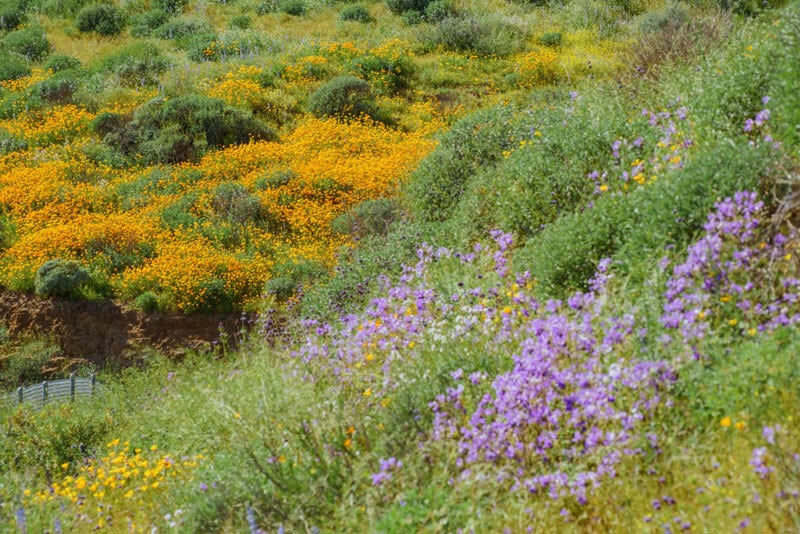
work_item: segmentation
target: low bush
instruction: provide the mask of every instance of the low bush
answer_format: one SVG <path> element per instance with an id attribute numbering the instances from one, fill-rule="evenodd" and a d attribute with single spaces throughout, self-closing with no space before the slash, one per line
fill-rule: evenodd
<path id="1" fill-rule="evenodd" d="M 0 47 L 10 52 L 15 53 L 26 58 L 31 61 L 39 61 L 49 54 L 52 46 L 47 39 L 43 29 L 36 27 L 29 27 L 14 31 L 5 36 L 0 43 Z"/>
<path id="2" fill-rule="evenodd" d="M 301 16 L 305 15 L 307 8 L 305 0 L 279 0 L 277 7 L 278 11 L 294 16 Z"/>
<path id="3" fill-rule="evenodd" d="M 427 21 L 435 23 L 457 15 L 457 11 L 450 0 L 434 0 L 427 5 L 424 11 L 424 17 Z"/>
<path id="4" fill-rule="evenodd" d="M 563 37 L 562 33 L 558 32 L 548 32 L 539 36 L 537 40 L 539 44 L 544 46 L 555 47 L 560 47 L 563 43 Z"/>
<path id="5" fill-rule="evenodd" d="M 73 96 L 79 87 L 81 74 L 79 71 L 65 70 L 57 73 L 53 76 L 34 85 L 27 91 L 27 95 L 51 104 L 64 104 L 72 101 Z"/>
<path id="6" fill-rule="evenodd" d="M 266 283 L 265 288 L 266 294 L 273 296 L 278 302 L 284 302 L 296 293 L 305 284 L 312 283 L 323 277 L 327 274 L 327 270 L 322 264 L 312 261 L 290 262 L 282 263 L 275 266 L 272 272 L 272 278 Z"/>
<path id="7" fill-rule="evenodd" d="M 153 36 L 166 40 L 185 40 L 193 36 L 212 34 L 212 29 L 208 22 L 204 20 L 192 18 L 178 18 L 164 23 L 153 30 Z"/>
<path id="8" fill-rule="evenodd" d="M 252 24 L 252 20 L 249 16 L 245 15 L 239 15 L 232 18 L 229 24 L 231 29 L 237 29 L 244 30 L 249 29 Z"/>
<path id="9" fill-rule="evenodd" d="M 36 295 L 47 297 L 53 297 L 76 298 L 80 296 L 81 292 L 89 283 L 91 279 L 89 272 L 77 261 L 58 259 L 53 259 L 48 261 L 37 270 L 34 283 Z"/>
<path id="10" fill-rule="evenodd" d="M 131 87 L 152 85 L 157 83 L 160 76 L 171 66 L 171 62 L 166 58 L 159 47 L 152 43 L 146 42 L 138 42 L 120 50 L 105 58 L 100 64 L 100 68 L 104 71 L 114 75 L 123 85 Z"/>
<path id="11" fill-rule="evenodd" d="M 78 59 L 62 54 L 53 54 L 48 58 L 43 67 L 46 70 L 50 70 L 56 73 L 63 71 L 81 69 L 81 63 Z"/>
<path id="12" fill-rule="evenodd" d="M 131 36 L 139 38 L 148 37 L 152 35 L 153 31 L 167 23 L 170 19 L 172 15 L 166 11 L 159 9 L 154 9 L 134 16 L 131 21 Z"/>
<path id="13" fill-rule="evenodd" d="M 397 14 L 401 14 L 409 12 L 414 12 L 422 14 L 431 2 L 431 0 L 387 0 L 386 2 L 391 11 Z"/>
<path id="14" fill-rule="evenodd" d="M 31 71 L 29 66 L 25 59 L 19 55 L 10 53 L 0 50 L 0 81 L 3 81 L 17 79 L 29 75 Z"/>
<path id="15" fill-rule="evenodd" d="M 82 8 L 78 13 L 75 19 L 75 25 L 78 30 L 83 33 L 96 33 L 103 36 L 112 36 L 120 34 L 126 25 L 126 18 L 124 12 L 114 5 L 106 4 L 94 4 Z"/>
<path id="16" fill-rule="evenodd" d="M 456 123 L 449 132 L 442 136 L 441 141 L 437 149 L 425 158 L 411 177 L 407 190 L 407 196 L 414 214 L 423 221 L 443 221 L 449 218 L 465 190 L 467 182 L 478 169 L 497 163 L 502 157 L 502 152 L 511 146 L 510 133 L 514 113 L 508 108 L 496 107 L 473 114 Z"/>
<path id="17" fill-rule="evenodd" d="M 414 65 L 410 58 L 404 55 L 389 58 L 381 56 L 366 55 L 352 59 L 348 65 L 350 72 L 355 75 L 368 81 L 380 91 L 391 93 L 405 90 L 410 87 L 416 73 Z"/>
<path id="18" fill-rule="evenodd" d="M 351 21 L 365 23 L 372 22 L 374 19 L 365 6 L 359 4 L 344 6 L 339 15 L 339 20 L 344 21 Z"/>
<path id="19" fill-rule="evenodd" d="M 334 232 L 349 235 L 358 239 L 374 235 L 385 235 L 392 224 L 401 218 L 401 211 L 398 202 L 392 199 L 381 198 L 379 199 L 365 201 L 357 205 L 335 219 L 331 225 Z"/>
<path id="20" fill-rule="evenodd" d="M 419 11 L 410 10 L 404 11 L 401 15 L 401 19 L 405 25 L 410 26 L 415 26 L 421 24 L 423 21 L 423 16 Z"/>
<path id="21" fill-rule="evenodd" d="M 378 117 L 378 112 L 369 83 L 353 76 L 341 76 L 332 79 L 310 96 L 308 108 L 315 117 L 327 117 L 350 118 L 364 116 L 374 119 Z"/>
<path id="22" fill-rule="evenodd" d="M 527 34 L 526 30 L 518 24 L 496 17 L 470 17 L 452 16 L 439 21 L 436 25 L 421 32 L 420 37 L 424 44 L 432 48 L 441 47 L 446 50 L 460 52 L 471 52 L 485 56 L 506 56 L 519 51 L 523 49 Z"/>
<path id="23" fill-rule="evenodd" d="M 181 13 L 184 9 L 188 2 L 188 0 L 151 0 L 151 9 L 164 11 L 171 15 L 175 15 Z"/>
<path id="24" fill-rule="evenodd" d="M 5 1 L 0 4 L 0 31 L 11 31 L 15 29 L 25 22 L 27 18 L 25 12 L 24 6 L 22 2 L 10 1 Z"/>

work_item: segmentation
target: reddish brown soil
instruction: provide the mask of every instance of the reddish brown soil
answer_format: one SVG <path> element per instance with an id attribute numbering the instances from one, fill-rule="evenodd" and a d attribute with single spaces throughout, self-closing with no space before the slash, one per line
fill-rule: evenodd
<path id="1" fill-rule="evenodd" d="M 256 317 L 244 317 L 240 314 L 230 315 L 165 315 L 139 312 L 110 301 L 92 302 L 55 299 L 45 299 L 0 288 L 0 324 L 4 324 L 13 336 L 25 333 L 42 334 L 52 338 L 59 344 L 64 356 L 71 358 L 81 358 L 97 365 L 103 365 L 112 359 L 123 365 L 130 362 L 131 351 L 145 346 L 154 348 L 171 356 L 179 356 L 189 349 L 196 350 L 206 348 L 219 341 L 222 332 L 231 345 L 235 344 L 244 322 L 252 322 Z"/>

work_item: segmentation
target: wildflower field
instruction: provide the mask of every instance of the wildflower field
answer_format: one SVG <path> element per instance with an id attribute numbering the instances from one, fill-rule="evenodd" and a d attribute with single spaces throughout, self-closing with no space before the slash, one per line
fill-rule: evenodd
<path id="1" fill-rule="evenodd" d="M 49 297 L 123 300 L 143 310 L 188 313 L 251 310 L 262 312 L 231 351 L 227 342 L 176 361 L 144 348 L 128 356 L 129 368 L 112 361 L 99 371 L 100 395 L 41 408 L 0 404 L 0 520 L 3 530 L 23 532 L 785 532 L 800 529 L 800 333 L 800 237 L 800 3 L 745 1 L 494 2 L 395 0 L 356 3 L 304 1 L 189 3 L 156 0 L 118 5 L 10 4 L 1 17 L 0 53 L 17 62 L 0 95 L 0 285 Z M 7 388 L 77 370 L 47 337 L 11 338 L 0 324 L 0 384 Z M 19 51 L 19 33 L 32 28 L 50 44 Z"/>

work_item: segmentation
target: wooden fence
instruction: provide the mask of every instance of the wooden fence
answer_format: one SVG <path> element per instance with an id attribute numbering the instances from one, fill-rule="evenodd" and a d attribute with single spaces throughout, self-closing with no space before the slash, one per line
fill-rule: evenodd
<path id="1" fill-rule="evenodd" d="M 28 402 L 43 405 L 48 402 L 54 400 L 74 399 L 79 396 L 90 396 L 96 393 L 99 385 L 96 380 L 96 376 L 93 372 L 89 378 L 76 377 L 73 372 L 67 379 L 40 382 L 42 383 L 17 388 L 15 392 L 6 397 L 13 403 L 21 404 Z"/>

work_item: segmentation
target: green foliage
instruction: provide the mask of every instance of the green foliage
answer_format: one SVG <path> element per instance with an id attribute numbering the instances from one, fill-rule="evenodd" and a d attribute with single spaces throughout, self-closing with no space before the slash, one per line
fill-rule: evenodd
<path id="1" fill-rule="evenodd" d="M 339 20 L 344 21 L 351 21 L 365 23 L 374 21 L 374 19 L 366 7 L 360 4 L 355 4 L 346 6 L 339 12 Z"/>
<path id="2" fill-rule="evenodd" d="M 165 72 L 172 64 L 164 55 L 159 47 L 149 42 L 137 42 L 110 55 L 101 62 L 100 68 L 104 71 L 114 75 L 122 85 L 131 87 L 152 85 L 158 83 L 159 76 Z"/>
<path id="3" fill-rule="evenodd" d="M 428 21 L 435 23 L 457 15 L 456 10 L 450 0 L 434 0 L 427 5 L 424 11 L 425 19 Z"/>
<path id="4" fill-rule="evenodd" d="M 58 346 L 42 338 L 25 339 L 12 342 L 4 336 L 0 336 L 0 366 L 0 390 L 9 391 L 21 386 L 33 384 L 52 377 L 49 369 L 52 365 L 52 360 L 58 357 L 60 350 Z"/>
<path id="5" fill-rule="evenodd" d="M 45 297 L 53 297 L 76 298 L 80 296 L 81 292 L 89 283 L 91 279 L 89 272 L 77 261 L 58 259 L 50 259 L 37 270 L 35 278 L 35 291 L 37 295 Z"/>
<path id="6" fill-rule="evenodd" d="M 358 238 L 374 235 L 385 235 L 392 224 L 399 220 L 401 214 L 400 207 L 397 201 L 392 199 L 381 198 L 373 200 L 367 200 L 357 205 L 335 219 L 332 223 L 332 228 L 335 232 L 352 236 Z"/>
<path id="7" fill-rule="evenodd" d="M 249 29 L 252 23 L 252 19 L 246 15 L 239 15 L 232 18 L 229 25 L 232 29 L 239 29 L 244 30 Z"/>
<path id="8" fill-rule="evenodd" d="M 0 154 L 5 154 L 27 148 L 27 143 L 23 140 L 16 137 L 7 132 L 6 130 L 0 129 Z M 3 216 L 0 216 L 0 237 L 0 251 L 2 251 L 7 244 L 8 235 L 5 233 L 6 229 L 5 225 L 7 222 Z"/>
<path id="9" fill-rule="evenodd" d="M 8 33 L 0 42 L 0 47 L 5 50 L 17 54 L 26 58 L 31 61 L 39 61 L 49 54 L 52 46 L 46 38 L 44 30 L 37 27 L 28 27 Z"/>
<path id="10" fill-rule="evenodd" d="M 30 74 L 30 68 L 24 58 L 16 54 L 10 53 L 0 50 L 0 81 L 12 80 L 26 76 Z"/>
<path id="11" fill-rule="evenodd" d="M 387 5 L 391 11 L 397 14 L 401 14 L 411 12 L 423 13 L 427 7 L 431 2 L 431 0 L 386 0 Z"/>
<path id="12" fill-rule="evenodd" d="M 157 294 L 151 291 L 147 291 L 134 298 L 134 306 L 139 310 L 146 312 L 155 312 L 159 310 L 159 299 Z"/>
<path id="13" fill-rule="evenodd" d="M 538 37 L 538 41 L 540 45 L 551 47 L 560 47 L 563 43 L 563 36 L 561 32 L 548 32 L 542 34 Z"/>
<path id="14" fill-rule="evenodd" d="M 522 50 L 528 33 L 522 26 L 497 17 L 486 16 L 482 17 L 452 16 L 440 21 L 434 26 L 421 33 L 421 39 L 430 48 L 440 47 L 446 50 L 460 52 L 470 52 L 484 56 L 506 56 Z"/>
<path id="15" fill-rule="evenodd" d="M 81 68 L 81 64 L 79 60 L 70 56 L 59 54 L 52 54 L 42 67 L 46 70 L 51 70 L 55 73 L 63 71 L 73 71 Z"/>
<path id="16" fill-rule="evenodd" d="M 0 31 L 10 31 L 15 29 L 25 22 L 27 18 L 26 16 L 23 2 L 6 0 L 0 3 Z"/>
<path id="17" fill-rule="evenodd" d="M 159 9 L 153 9 L 151 10 L 134 16 L 131 21 L 131 36 L 139 38 L 148 37 L 152 35 L 154 30 L 166 24 L 170 19 L 172 15 L 166 11 Z"/>
<path id="18" fill-rule="evenodd" d="M 152 163 L 173 163 L 192 160 L 207 149 L 249 142 L 254 139 L 275 139 L 275 133 L 247 112 L 225 105 L 222 100 L 195 95 L 189 95 L 166 100 L 155 99 L 141 106 L 132 117 L 110 114 L 101 114 L 94 121 L 94 130 L 103 135 L 105 142 L 129 157 Z"/>
<path id="19" fill-rule="evenodd" d="M 381 90 L 388 92 L 398 92 L 410 88 L 416 73 L 413 62 L 406 56 L 400 56 L 396 58 L 388 58 L 369 54 L 352 59 L 348 66 L 353 74 L 370 82 Z"/>
<path id="20" fill-rule="evenodd" d="M 723 9 L 747 16 L 754 16 L 766 9 L 778 7 L 784 4 L 785 0 L 716 0 L 719 7 Z"/>
<path id="21" fill-rule="evenodd" d="M 650 12 L 643 16 L 639 24 L 640 31 L 644 33 L 653 33 L 669 29 L 677 29 L 690 21 L 690 14 L 686 7 L 681 4 L 670 4 L 660 11 Z"/>
<path id="22" fill-rule="evenodd" d="M 266 211 L 262 206 L 259 198 L 251 194 L 240 184 L 236 182 L 223 182 L 212 191 L 211 206 L 217 215 L 224 218 L 234 225 L 241 225 L 249 223 L 258 223 L 265 217 Z"/>
<path id="23" fill-rule="evenodd" d="M 413 10 L 409 10 L 405 11 L 401 14 L 401 19 L 405 25 L 410 26 L 414 26 L 423 23 L 423 17 L 421 13 L 417 11 Z"/>
<path id="24" fill-rule="evenodd" d="M 67 70 L 63 70 L 58 72 L 53 76 L 34 85 L 27 92 L 29 98 L 38 99 L 52 104 L 61 103 L 61 104 L 71 102 L 74 94 L 78 89 L 81 74 L 79 71 Z"/>
<path id="25" fill-rule="evenodd" d="M 83 33 L 96 33 L 103 36 L 112 36 L 117 35 L 122 32 L 126 24 L 126 20 L 124 12 L 114 5 L 106 4 L 94 4 L 82 8 L 78 13 L 75 19 L 75 25 L 78 30 Z"/>
<path id="26" fill-rule="evenodd" d="M 47 405 L 40 414 L 28 409 L 21 409 L 14 412 L 6 422 L 6 430 L 0 437 L 0 470 L 4 471 L 29 469 L 43 476 L 51 476 L 60 470 L 63 463 L 77 464 L 92 450 L 104 440 L 111 421 L 98 406 L 81 406 L 62 403 Z M 46 419 L 48 424 L 40 423 Z"/>
<path id="27" fill-rule="evenodd" d="M 335 117 L 342 118 L 366 116 L 374 119 L 378 117 L 378 110 L 373 98 L 370 86 L 366 81 L 352 76 L 341 76 L 332 79 L 310 96 L 308 108 L 311 113 L 317 117 Z"/>
<path id="28" fill-rule="evenodd" d="M 188 0 L 151 0 L 151 8 L 155 10 L 161 10 L 171 15 L 180 14 L 188 3 Z"/>
<path id="29" fill-rule="evenodd" d="M 154 29 L 153 36 L 167 40 L 172 40 L 187 41 L 191 36 L 208 35 L 213 34 L 212 29 L 206 20 L 192 18 L 180 18 L 166 22 Z"/>
<path id="30" fill-rule="evenodd" d="M 256 189 L 262 190 L 277 189 L 288 184 L 291 180 L 297 176 L 295 172 L 290 169 L 279 170 L 265 176 L 260 177 L 256 180 L 255 185 Z"/>
<path id="31" fill-rule="evenodd" d="M 278 11 L 294 16 L 302 16 L 306 14 L 307 8 L 305 0 L 279 0 L 277 7 Z"/>
<path id="32" fill-rule="evenodd" d="M 322 278 L 327 274 L 327 269 L 321 263 L 308 260 L 302 261 L 292 261 L 278 264 L 273 269 L 271 278 L 267 282 L 265 286 L 265 290 L 267 294 L 272 296 L 281 303 L 297 293 L 298 289 L 307 284 L 313 283 Z"/>
<path id="33" fill-rule="evenodd" d="M 408 186 L 407 197 L 416 216 L 425 221 L 443 221 L 449 218 L 459 201 L 469 179 L 477 170 L 496 163 L 502 158 L 502 152 L 511 146 L 509 130 L 513 120 L 513 112 L 507 108 L 496 107 L 473 114 L 458 122 L 443 136 L 437 149 L 424 159 L 412 176 Z"/>

